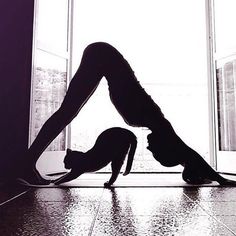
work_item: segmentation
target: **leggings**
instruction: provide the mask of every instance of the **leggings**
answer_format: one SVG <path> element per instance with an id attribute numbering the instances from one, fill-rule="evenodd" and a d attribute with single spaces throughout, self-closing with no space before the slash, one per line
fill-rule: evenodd
<path id="1" fill-rule="evenodd" d="M 88 45 L 84 51 L 79 68 L 78 69 L 71 81 L 64 99 L 59 109 L 45 122 L 35 140 L 32 144 L 28 151 L 28 155 L 33 163 L 35 164 L 42 153 L 51 142 L 74 118 L 96 89 L 101 79 L 105 77 L 108 83 L 110 96 L 112 103 L 128 125 L 140 127 L 146 127 L 153 131 L 156 130 L 161 133 L 166 128 L 171 126 L 164 116 L 159 107 L 145 91 L 138 82 L 133 71 L 128 63 L 116 49 L 107 43 L 99 42 Z"/>

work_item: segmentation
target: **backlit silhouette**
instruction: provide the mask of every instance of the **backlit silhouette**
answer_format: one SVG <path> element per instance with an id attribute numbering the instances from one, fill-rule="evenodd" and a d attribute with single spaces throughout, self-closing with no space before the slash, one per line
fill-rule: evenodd
<path id="1" fill-rule="evenodd" d="M 111 166 L 112 172 L 111 178 L 106 182 L 104 184 L 105 187 L 110 187 L 116 180 L 119 174 L 127 153 L 128 153 L 127 164 L 126 169 L 123 175 L 128 175 L 131 169 L 135 151 L 137 146 L 137 142 L 136 137 L 132 132 L 123 128 L 116 127 L 105 130 L 98 137 L 93 147 L 85 153 L 83 152 L 73 151 L 67 148 L 67 153 L 64 159 L 65 169 L 72 169 L 69 173 L 56 180 L 54 183 L 59 184 L 70 181 L 76 178 L 82 174 L 88 172 L 94 172 L 101 169 L 107 165 L 111 162 Z"/>
<path id="2" fill-rule="evenodd" d="M 28 164 L 23 172 L 21 177 L 29 182 L 37 184 L 47 184 L 47 181 L 42 178 L 36 169 L 35 164 L 42 153 L 50 143 L 76 116 L 96 89 L 103 76 L 105 77 L 108 83 L 110 96 L 112 102 L 127 124 L 133 126 L 149 128 L 152 132 L 149 136 L 149 145 L 148 149 L 152 152 L 155 159 L 165 166 L 175 166 L 179 164 L 184 165 L 183 178 L 187 183 L 204 183 L 206 179 L 215 180 L 222 184 L 235 184 L 235 182 L 225 179 L 215 172 L 200 155 L 185 144 L 175 132 L 171 124 L 164 116 L 159 107 L 145 91 L 138 82 L 129 64 L 115 48 L 106 43 L 98 42 L 89 45 L 84 51 L 80 65 L 69 86 L 68 90 L 60 108 L 45 122 L 38 135 L 26 154 Z M 96 122 L 96 114 L 94 114 L 94 122 Z"/>

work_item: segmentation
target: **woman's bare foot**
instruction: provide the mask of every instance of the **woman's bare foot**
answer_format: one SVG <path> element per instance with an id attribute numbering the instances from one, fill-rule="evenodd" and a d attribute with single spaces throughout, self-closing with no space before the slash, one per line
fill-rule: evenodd
<path id="1" fill-rule="evenodd" d="M 40 174 L 35 167 L 28 167 L 23 169 L 17 178 L 18 182 L 25 185 L 47 185 L 51 183 L 51 180 L 44 179 Z"/>

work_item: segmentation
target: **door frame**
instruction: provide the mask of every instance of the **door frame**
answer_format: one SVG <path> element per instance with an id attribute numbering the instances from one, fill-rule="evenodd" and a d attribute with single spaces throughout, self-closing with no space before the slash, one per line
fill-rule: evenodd
<path id="1" fill-rule="evenodd" d="M 220 151 L 219 142 L 219 119 L 218 115 L 217 92 L 217 77 L 216 79 L 217 62 L 223 59 L 217 54 L 216 45 L 215 22 L 215 18 L 214 14 L 215 14 L 214 0 L 206 0 L 206 15 L 207 31 L 208 61 L 208 80 L 209 102 L 209 117 L 210 149 L 210 163 L 213 168 L 222 173 L 232 174 L 236 174 L 235 169 L 233 163 L 236 163 L 235 153 L 231 151 Z M 233 55 L 229 55 L 230 58 Z"/>
<path id="2" fill-rule="evenodd" d="M 33 88 L 34 84 L 33 81 L 35 74 L 34 67 L 36 62 L 35 57 L 36 59 L 36 53 L 37 49 L 43 50 L 55 56 L 57 56 L 67 60 L 66 70 L 68 75 L 66 75 L 67 83 L 66 82 L 67 89 L 72 76 L 72 62 L 73 40 L 73 21 L 74 15 L 73 17 L 74 11 L 73 13 L 74 0 L 68 0 L 68 7 L 67 30 L 67 52 L 61 52 L 48 48 L 46 48 L 39 43 L 37 45 L 37 13 L 39 8 L 39 4 L 40 0 L 34 0 L 34 15 L 33 32 L 32 49 L 31 84 L 31 100 L 33 97 Z M 50 173 L 65 171 L 62 160 L 58 162 L 58 158 L 63 159 L 66 150 L 62 151 L 46 151 L 41 155 L 37 164 L 37 169 L 43 174 L 52 174 Z M 31 133 L 33 123 L 32 121 L 34 118 L 34 110 L 32 105 L 30 106 L 29 121 L 29 133 L 28 148 L 32 143 L 32 137 Z M 70 148 L 71 144 L 71 129 L 69 124 L 65 129 L 65 149 Z"/>
<path id="3" fill-rule="evenodd" d="M 214 9 L 214 0 L 205 0 L 206 10 L 206 34 L 207 40 L 207 60 L 208 66 L 207 64 L 208 72 L 208 89 L 209 119 L 209 147 L 210 165 L 217 170 L 217 159 L 218 141 L 217 143 L 218 137 L 218 131 L 217 133 L 218 128 L 217 126 L 218 122 L 216 102 L 217 102 L 216 91 L 216 68 L 214 60 L 216 51 L 215 48 L 215 34 L 214 17 L 213 13 Z"/>

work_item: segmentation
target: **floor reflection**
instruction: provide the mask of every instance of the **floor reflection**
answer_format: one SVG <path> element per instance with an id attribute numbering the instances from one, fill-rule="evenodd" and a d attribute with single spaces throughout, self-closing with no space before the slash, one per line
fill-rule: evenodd
<path id="1" fill-rule="evenodd" d="M 137 230 L 136 219 L 132 211 L 132 208 L 129 201 L 122 201 L 116 189 L 112 188 L 112 189 L 106 191 L 106 201 L 102 202 L 103 206 L 101 206 L 97 217 L 96 222 L 94 229 L 94 235 L 137 235 Z"/>
<path id="2" fill-rule="evenodd" d="M 112 189 L 94 188 L 40 189 L 32 189 L 25 194 L 17 198 L 13 201 L 0 207 L 0 235 L 9 236 L 14 235 L 59 235 L 72 235 L 99 236 L 114 235 L 118 236 L 135 235 L 141 236 L 146 235 L 177 235 L 181 236 L 190 235 L 202 235 L 206 236 L 217 235 L 235 235 L 234 231 L 236 231 L 235 222 L 236 216 L 235 212 L 236 206 L 236 202 L 234 198 L 236 192 L 236 188 L 160 188 L 116 188 Z"/>

